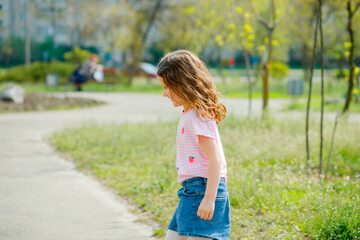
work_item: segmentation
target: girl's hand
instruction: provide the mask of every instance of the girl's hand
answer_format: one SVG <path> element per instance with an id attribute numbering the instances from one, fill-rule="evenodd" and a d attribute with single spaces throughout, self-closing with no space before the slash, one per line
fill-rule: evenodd
<path id="1" fill-rule="evenodd" d="M 210 220 L 212 219 L 215 207 L 215 198 L 209 198 L 205 196 L 201 202 L 201 203 L 198 210 L 197 214 L 201 219 L 206 220 Z"/>

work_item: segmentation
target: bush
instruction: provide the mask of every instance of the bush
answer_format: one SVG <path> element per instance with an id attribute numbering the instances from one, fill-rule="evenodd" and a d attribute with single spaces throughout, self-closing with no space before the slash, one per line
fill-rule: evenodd
<path id="1" fill-rule="evenodd" d="M 63 62 L 54 61 L 49 64 L 48 64 L 46 69 L 46 73 L 54 73 L 58 74 L 59 78 L 59 83 L 64 83 L 66 82 L 68 77 L 71 75 L 74 70 L 76 66 L 77 65 L 75 65 L 71 63 L 67 63 Z"/>
<path id="2" fill-rule="evenodd" d="M 76 65 L 69 63 L 67 63 L 55 61 L 48 64 L 46 71 L 48 73 L 55 73 L 62 77 L 66 77 L 70 75 L 73 71 L 75 69 Z"/>
<path id="3" fill-rule="evenodd" d="M 48 64 L 41 62 L 34 62 L 28 67 L 25 66 L 25 71 L 28 77 L 29 77 L 28 81 L 31 82 L 37 82 L 35 83 L 43 82 L 45 81 L 46 71 L 46 65 Z"/>
<path id="4" fill-rule="evenodd" d="M 290 67 L 286 64 L 279 62 L 273 62 L 270 67 L 270 75 L 276 79 L 282 79 L 287 76 L 289 68 Z"/>
<path id="5" fill-rule="evenodd" d="M 342 206 L 334 212 L 326 216 L 319 228 L 318 231 L 317 239 L 335 239 L 333 240 L 342 239 L 360 239 L 360 222 L 359 217 L 360 219 L 360 214 L 358 206 L 353 206 L 353 203 L 346 206 Z"/>
<path id="6" fill-rule="evenodd" d="M 64 54 L 64 58 L 66 62 L 74 64 L 79 65 L 86 61 L 91 55 L 91 52 L 84 50 L 80 48 L 74 48 L 73 51 L 67 52 Z"/>
<path id="7" fill-rule="evenodd" d="M 335 76 L 337 80 L 346 79 L 347 79 L 349 75 L 347 70 L 343 69 L 336 69 L 335 72 Z"/>
<path id="8" fill-rule="evenodd" d="M 24 65 L 13 67 L 3 72 L 3 74 L 0 74 L 0 81 L 4 82 L 25 83 L 23 82 L 41 83 L 45 83 L 46 74 L 53 73 L 58 74 L 60 82 L 64 82 L 72 72 L 76 66 L 72 64 L 55 61 L 50 63 L 36 62 L 32 63 L 28 68 Z"/>
<path id="9" fill-rule="evenodd" d="M 20 83 L 25 81 L 25 77 L 27 76 L 25 67 L 22 65 L 14 67 L 3 71 L 5 72 L 1 75 L 0 80 L 2 82 L 9 82 Z"/>

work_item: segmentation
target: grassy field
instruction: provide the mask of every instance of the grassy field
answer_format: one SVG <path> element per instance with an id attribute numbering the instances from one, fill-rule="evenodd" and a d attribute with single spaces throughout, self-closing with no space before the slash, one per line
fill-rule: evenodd
<path id="1" fill-rule="evenodd" d="M 287 105 L 284 109 L 286 111 L 288 110 L 305 111 L 307 107 L 307 103 L 306 99 L 301 98 L 303 99 L 295 99 L 293 103 Z M 331 102 L 326 102 L 325 98 L 324 111 L 335 112 L 341 112 L 344 106 L 344 102 L 343 101 Z M 311 110 L 320 112 L 321 110 L 321 99 L 320 97 L 316 97 L 311 101 L 310 108 Z M 360 113 L 360 101 L 356 102 L 357 101 L 352 101 L 350 105 L 349 111 L 353 113 Z"/>
<path id="2" fill-rule="evenodd" d="M 151 85 L 148 83 L 145 78 L 136 78 L 133 85 L 131 86 L 124 84 L 108 84 L 103 83 L 89 82 L 83 85 L 83 91 L 92 92 L 134 92 L 155 93 L 161 93 L 162 89 L 160 85 L 156 79 L 152 79 Z M 27 93 L 50 92 L 57 92 L 74 91 L 74 87 L 70 85 L 71 86 L 61 85 L 52 87 L 48 87 L 44 84 L 39 83 L 35 84 L 26 83 L 22 85 Z M 0 88 L 1 90 L 1 83 Z"/>
<path id="3" fill-rule="evenodd" d="M 262 122 L 255 120 L 237 119 L 229 115 L 219 126 L 228 163 L 228 186 L 232 210 L 232 222 L 231 239 L 360 239 L 360 233 L 360 143 L 359 139 L 360 129 L 359 124 L 351 124 L 339 123 L 327 181 L 320 182 L 317 174 L 319 143 L 318 124 L 312 123 L 310 135 L 311 143 L 311 170 L 306 173 L 305 169 L 304 122 L 296 120 L 279 122 L 270 120 Z M 155 233 L 159 237 L 163 236 L 178 202 L 176 193 L 180 185 L 176 182 L 175 159 L 175 147 L 177 122 L 139 125 L 87 126 L 76 129 L 70 129 L 57 133 L 51 137 L 50 141 L 60 152 L 76 162 L 79 169 L 94 174 L 100 181 L 137 206 L 161 226 Z M 329 151 L 332 123 L 325 122 L 325 162 Z"/>
<path id="4" fill-rule="evenodd" d="M 248 98 L 248 84 L 246 78 L 246 73 L 244 69 L 239 69 L 232 71 L 225 69 L 222 72 L 224 78 L 220 76 L 218 71 L 215 69 L 210 69 L 210 72 L 213 77 L 220 92 L 227 97 L 231 97 Z M 159 93 L 162 91 L 161 87 L 156 78 L 135 77 L 131 86 L 119 82 L 113 85 L 108 85 L 101 83 L 87 82 L 83 87 L 83 91 L 110 92 L 136 92 Z M 347 82 L 344 80 L 339 81 L 335 80 L 329 80 L 334 78 L 333 74 L 330 70 L 325 73 L 326 80 L 325 87 L 325 93 L 326 97 L 343 98 L 345 95 L 347 87 Z M 72 91 L 73 87 L 68 87 L 64 84 L 54 87 L 48 87 L 43 83 L 31 84 L 27 83 L 22 85 L 28 93 L 39 92 L 55 92 Z M 287 92 L 287 84 L 286 80 L 271 79 L 269 87 L 270 93 L 270 98 L 288 98 L 290 97 Z M 260 76 L 253 85 L 253 98 L 261 98 L 262 94 L 262 85 Z M 314 74 L 314 75 L 318 80 L 313 83 L 313 96 L 315 97 L 320 96 L 320 84 L 319 79 L 320 73 L 317 69 Z M 301 69 L 291 69 L 289 72 L 289 78 L 303 79 L 302 78 L 303 73 Z M 307 96 L 308 86 L 306 82 L 304 85 L 304 95 L 299 97 L 306 98 Z M 0 91 L 5 85 L 3 82 L 0 86 Z"/>

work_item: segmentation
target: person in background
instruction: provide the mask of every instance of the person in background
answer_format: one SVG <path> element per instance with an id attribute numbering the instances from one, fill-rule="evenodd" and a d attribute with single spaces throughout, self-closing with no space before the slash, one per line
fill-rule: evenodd
<path id="1" fill-rule="evenodd" d="M 76 86 L 76 90 L 78 91 L 82 91 L 82 85 L 88 81 L 89 79 L 93 78 L 93 75 L 95 71 L 98 67 L 98 65 L 97 63 L 99 59 L 98 55 L 94 54 L 92 54 L 90 58 L 83 64 L 74 71 L 72 77 L 73 81 Z"/>

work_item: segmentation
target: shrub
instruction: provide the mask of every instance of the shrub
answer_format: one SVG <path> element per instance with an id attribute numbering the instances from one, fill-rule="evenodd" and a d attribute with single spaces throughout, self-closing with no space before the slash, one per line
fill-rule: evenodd
<path id="1" fill-rule="evenodd" d="M 336 213 L 328 215 L 324 223 L 319 229 L 319 235 L 316 237 L 319 239 L 360 239 L 360 231 L 359 233 L 360 226 L 359 215 L 359 211 L 358 207 L 349 205 L 348 206 L 340 207 L 343 209 L 334 212 Z"/>
<path id="2" fill-rule="evenodd" d="M 3 82 L 10 82 L 19 83 L 24 82 L 24 81 L 26 77 L 27 76 L 25 67 L 22 65 L 14 67 L 13 67 L 4 71 L 0 78 L 1 79 L 0 81 Z"/>
<path id="3" fill-rule="evenodd" d="M 91 52 L 84 50 L 80 48 L 74 48 L 73 51 L 67 52 L 64 54 L 64 58 L 66 62 L 74 64 L 79 65 L 86 61 L 86 59 L 87 59 L 91 56 Z"/>
<path id="4" fill-rule="evenodd" d="M 46 74 L 53 73 L 58 74 L 60 82 L 64 82 L 72 72 L 76 66 L 74 64 L 55 61 L 48 64 L 41 62 L 33 62 L 28 68 L 24 65 L 13 67 L 3 72 L 2 75 L 0 71 L 0 82 L 7 82 L 22 83 L 27 82 L 40 83 L 45 82 Z"/>
<path id="5" fill-rule="evenodd" d="M 318 205 L 318 214 L 314 214 L 313 218 L 308 218 L 309 221 L 304 224 L 311 236 L 315 239 L 331 239 L 335 240 L 339 239 L 360 239 L 360 214 L 359 181 L 354 180 L 353 182 L 345 183 L 337 183 L 326 186 L 323 190 L 322 194 L 317 197 L 321 199 L 322 204 Z"/>
<path id="6" fill-rule="evenodd" d="M 349 75 L 348 73 L 349 72 L 344 69 L 336 69 L 335 72 L 335 76 L 337 80 L 346 79 L 347 79 Z"/>
<path id="7" fill-rule="evenodd" d="M 45 81 L 46 69 L 46 65 L 48 64 L 41 62 L 33 62 L 29 67 L 25 67 L 25 71 L 28 77 L 29 77 L 28 81 L 31 82 L 43 82 Z M 26 82 L 26 79 L 25 80 Z"/>
<path id="8" fill-rule="evenodd" d="M 282 79 L 287 76 L 289 68 L 289 66 L 287 64 L 279 62 L 273 62 L 270 67 L 270 75 L 276 79 Z"/>
<path id="9" fill-rule="evenodd" d="M 63 62 L 54 61 L 49 64 L 48 64 L 46 69 L 46 73 L 54 73 L 58 74 L 59 78 L 59 83 L 64 83 L 68 80 L 67 79 L 75 69 L 76 65 L 75 65 L 71 63 L 67 63 Z"/>
<path id="10" fill-rule="evenodd" d="M 60 62 L 56 61 L 54 61 L 49 64 L 48 65 L 46 71 L 48 73 L 55 73 L 59 75 L 59 76 L 66 77 L 70 75 L 73 71 L 75 69 L 76 65 L 69 63 Z"/>

